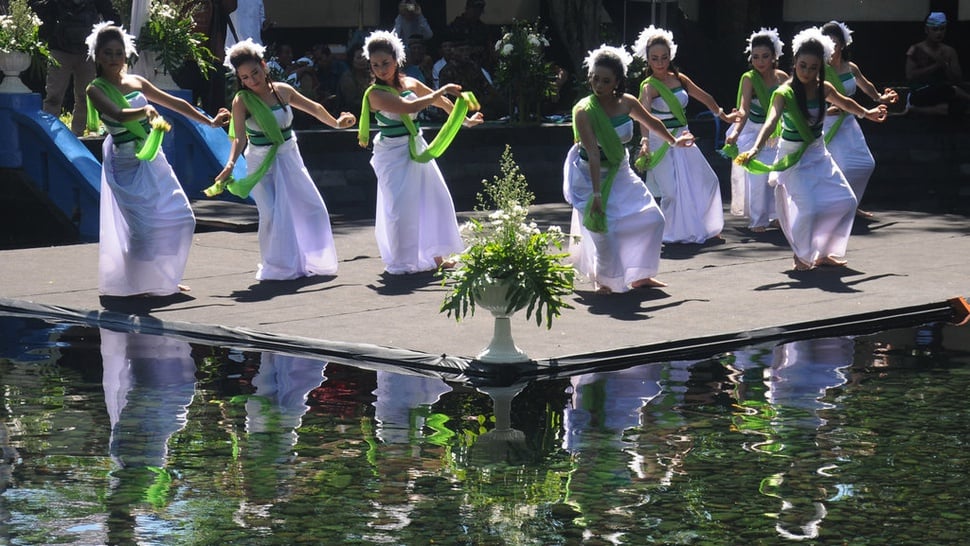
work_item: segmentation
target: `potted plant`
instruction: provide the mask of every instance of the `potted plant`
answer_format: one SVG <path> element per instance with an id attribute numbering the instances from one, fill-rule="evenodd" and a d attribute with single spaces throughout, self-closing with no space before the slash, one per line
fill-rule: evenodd
<path id="1" fill-rule="evenodd" d="M 20 74 L 29 68 L 33 57 L 37 56 L 45 60 L 52 60 L 46 44 L 38 37 L 41 20 L 29 6 L 26 0 L 10 0 L 5 14 L 0 15 L 0 69 L 4 73 L 3 81 L 0 85 L 0 93 L 31 93 L 30 89 L 25 86 L 20 79 Z"/>
<path id="2" fill-rule="evenodd" d="M 484 221 L 473 218 L 461 227 L 468 246 L 459 254 L 452 257 L 454 267 L 441 270 L 444 284 L 451 284 L 440 310 L 459 321 L 469 314 L 473 315 L 477 305 L 488 309 L 494 316 L 495 324 L 492 342 L 477 358 L 484 361 L 505 362 L 525 361 L 529 358 L 513 344 L 511 336 L 509 317 L 518 310 L 526 309 L 527 318 L 535 317 L 536 323 L 551 328 L 552 319 L 560 315 L 563 308 L 573 308 L 563 298 L 572 293 L 575 270 L 561 261 L 568 255 L 563 250 L 564 234 L 557 225 L 543 231 L 527 217 L 529 207 L 535 199 L 507 144 L 501 159 L 501 174 L 490 181 L 484 180 L 475 210 L 482 213 L 493 210 Z"/>
<path id="3" fill-rule="evenodd" d="M 516 118 L 513 106 L 517 112 L 517 121 L 527 122 L 533 119 L 538 123 L 541 119 L 540 105 L 544 99 L 554 96 L 556 92 L 555 79 L 555 70 L 552 64 L 545 59 L 545 48 L 549 46 L 543 27 L 538 23 L 516 20 L 511 25 L 503 28 L 503 37 L 495 43 L 497 62 L 495 81 L 497 86 L 509 94 L 511 118 Z"/>
<path id="4" fill-rule="evenodd" d="M 140 52 L 151 52 L 154 69 L 159 79 L 156 84 L 163 88 L 170 89 L 178 88 L 169 77 L 188 60 L 194 61 L 205 78 L 213 68 L 214 55 L 204 44 L 207 39 L 207 35 L 195 31 L 195 24 L 192 14 L 202 6 L 195 0 L 177 4 L 157 1 L 151 4 L 148 18 L 140 30 L 137 43 Z"/>

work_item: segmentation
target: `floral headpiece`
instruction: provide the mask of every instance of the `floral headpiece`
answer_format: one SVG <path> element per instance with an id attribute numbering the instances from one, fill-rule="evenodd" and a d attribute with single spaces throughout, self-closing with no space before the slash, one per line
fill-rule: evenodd
<path id="1" fill-rule="evenodd" d="M 775 58 L 780 58 L 783 54 L 783 46 L 784 44 L 780 39 L 777 29 L 773 28 L 763 28 L 751 34 L 747 41 L 747 46 L 744 52 L 750 57 L 752 50 L 752 44 L 756 38 L 764 37 L 769 39 L 773 46 Z"/>
<path id="2" fill-rule="evenodd" d="M 672 32 L 651 25 L 643 30 L 636 41 L 633 47 L 634 54 L 644 59 L 648 59 L 648 47 L 655 39 L 659 37 L 665 42 L 669 49 L 669 58 L 672 62 L 676 56 L 677 46 L 674 41 Z"/>
<path id="3" fill-rule="evenodd" d="M 399 67 L 404 65 L 406 57 L 404 45 L 395 32 L 377 30 L 370 33 L 364 41 L 363 50 L 363 54 L 366 59 L 370 60 L 369 46 L 373 43 L 384 43 L 390 46 Z"/>
<path id="4" fill-rule="evenodd" d="M 824 58 L 823 62 L 828 63 L 834 53 L 834 43 L 831 38 L 823 34 L 819 28 L 815 27 L 810 27 L 799 32 L 792 40 L 792 46 L 793 54 L 795 57 L 806 42 L 813 41 L 819 42 L 823 49 Z"/>
<path id="5" fill-rule="evenodd" d="M 254 42 L 251 37 L 236 43 L 225 50 L 224 66 L 230 71 L 235 72 L 235 68 L 231 62 L 231 58 L 236 55 L 247 53 L 263 61 L 266 48 L 261 44 Z"/>
<path id="6" fill-rule="evenodd" d="M 586 66 L 588 70 L 588 75 L 592 73 L 594 67 L 598 60 L 605 57 L 612 57 L 617 59 L 621 64 L 624 76 L 626 77 L 628 66 L 632 63 L 633 59 L 632 55 L 622 48 L 605 45 L 603 45 L 593 50 L 589 51 L 587 56 L 583 62 L 583 66 Z"/>
<path id="7" fill-rule="evenodd" d="M 96 55 L 97 40 L 100 33 L 107 27 L 111 26 L 119 29 L 122 37 L 126 58 L 138 55 L 135 43 L 135 37 L 125 31 L 121 25 L 117 25 L 112 21 L 105 21 L 93 25 L 92 31 L 85 40 L 88 51 L 88 58 L 95 61 Z"/>
<path id="8" fill-rule="evenodd" d="M 830 21 L 829 25 L 830 24 L 836 25 L 840 28 L 842 35 L 844 47 L 848 47 L 853 42 L 851 35 L 853 31 L 844 23 L 839 21 Z"/>

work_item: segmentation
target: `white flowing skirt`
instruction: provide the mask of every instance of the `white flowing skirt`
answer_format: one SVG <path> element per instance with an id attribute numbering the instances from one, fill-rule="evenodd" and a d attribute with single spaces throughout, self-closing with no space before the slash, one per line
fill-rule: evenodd
<path id="1" fill-rule="evenodd" d="M 195 218 L 188 200 L 162 150 L 152 162 L 142 161 L 135 157 L 134 141 L 114 147 L 112 136 L 104 139 L 100 203 L 99 290 L 102 295 L 127 296 L 139 294 L 166 295 L 177 293 L 183 276 L 195 228 Z"/>
<path id="2" fill-rule="evenodd" d="M 776 208 L 782 230 L 799 260 L 807 264 L 813 264 L 822 257 L 844 258 L 854 219 L 857 201 L 849 185 L 825 147 L 822 138 L 817 138 L 808 148 L 798 162 L 787 170 L 770 174 L 771 182 L 776 184 Z M 788 155 L 800 147 L 802 143 L 780 140 L 777 157 Z"/>
<path id="3" fill-rule="evenodd" d="M 732 190 L 731 207 L 731 214 L 738 216 L 748 216 L 750 228 L 761 227 L 767 227 L 771 220 L 775 218 L 775 206 L 774 191 L 768 184 L 768 174 L 759 175 L 753 174 L 742 167 L 732 163 L 731 168 L 731 186 Z M 752 147 L 763 125 L 749 120 L 742 129 L 737 139 L 737 144 L 739 151 L 744 152 Z M 765 145 L 756 158 L 761 161 L 767 163 L 771 163 L 776 155 L 777 151 L 776 147 Z M 728 131 L 734 130 L 730 127 Z"/>
<path id="4" fill-rule="evenodd" d="M 390 138 L 378 137 L 374 142 L 374 150 L 371 162 L 378 180 L 375 228 L 376 239 L 385 270 L 391 274 L 406 274 L 437 269 L 436 257 L 446 258 L 463 250 L 464 245 L 460 234 L 452 198 L 436 162 L 421 163 L 412 161 L 409 154 L 408 136 Z M 428 146 L 419 134 L 418 139 L 419 148 Z"/>
<path id="5" fill-rule="evenodd" d="M 564 198 L 573 205 L 571 235 L 580 235 L 579 241 L 571 236 L 569 248 L 571 261 L 578 271 L 590 278 L 596 288 L 607 287 L 614 292 L 628 291 L 632 282 L 654 276 L 658 273 L 665 217 L 644 184 L 630 167 L 627 156 L 619 168 L 608 198 L 606 212 L 608 231 L 604 233 L 593 233 L 582 225 L 583 212 L 592 196 L 592 185 L 588 163 L 579 156 L 579 145 L 574 145 L 568 153 L 564 166 Z"/>
<path id="6" fill-rule="evenodd" d="M 850 114 L 846 116 L 840 128 L 826 147 L 852 188 L 857 200 L 861 202 L 862 198 L 875 167 L 874 159 L 870 151 L 860 125 L 855 116 Z M 838 116 L 826 116 L 823 127 L 823 133 L 827 132 Z"/>
<path id="7" fill-rule="evenodd" d="M 261 259 L 256 275 L 257 280 L 287 280 L 316 275 L 332 275 L 337 272 L 338 262 L 327 208 L 303 161 L 294 135 L 279 147 L 275 160 L 265 175 L 253 188 L 251 195 L 257 205 L 259 217 L 258 235 Z M 270 147 L 249 145 L 246 152 L 247 170 L 252 172 L 258 169 Z"/>
<path id="8" fill-rule="evenodd" d="M 654 177 L 661 193 L 660 204 L 665 220 L 663 243 L 702 243 L 721 233 L 724 224 L 723 207 L 718 178 L 697 146 L 684 147 L 670 147 L 662 161 L 649 173 Z M 657 149 L 665 142 L 660 135 L 651 133 L 649 137 L 651 150 Z"/>

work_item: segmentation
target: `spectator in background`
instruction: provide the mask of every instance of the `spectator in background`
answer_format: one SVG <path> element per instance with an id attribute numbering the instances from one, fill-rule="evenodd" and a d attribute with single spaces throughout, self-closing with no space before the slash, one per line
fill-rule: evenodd
<path id="1" fill-rule="evenodd" d="M 496 40 L 489 28 L 481 19 L 485 9 L 486 0 L 466 0 L 465 10 L 450 23 L 448 31 L 455 41 L 465 42 L 471 49 L 472 55 L 476 57 L 484 68 L 491 70 L 494 66 L 494 44 Z"/>
<path id="2" fill-rule="evenodd" d="M 361 106 L 365 90 L 373 83 L 372 75 L 368 61 L 363 52 L 363 44 L 355 45 L 349 50 L 347 56 L 350 61 L 350 68 L 340 76 L 338 96 L 341 110 L 351 111 L 358 110 Z"/>
<path id="3" fill-rule="evenodd" d="M 93 25 L 102 20 L 120 22 L 120 16 L 109 0 L 32 0 L 28 3 L 42 21 L 40 38 L 48 42 L 51 54 L 57 64 L 51 64 L 48 69 L 43 106 L 44 111 L 55 116 L 61 115 L 67 89 L 73 78 L 74 82 L 72 132 L 78 136 L 83 136 L 87 117 L 86 88 L 96 76 L 95 64 L 88 56 L 88 49 L 85 40 L 91 32 Z"/>
<path id="4" fill-rule="evenodd" d="M 433 63 L 432 70 L 433 88 L 438 89 L 440 86 L 440 72 L 454 56 L 454 42 L 449 38 L 442 41 L 439 47 L 439 52 L 441 56 Z"/>
<path id="5" fill-rule="evenodd" d="M 401 40 L 416 36 L 429 41 L 433 36 L 433 32 L 427 20 L 423 14 L 420 6 L 416 0 L 401 0 L 399 7 L 399 13 L 395 20 L 393 31 Z"/>
<path id="6" fill-rule="evenodd" d="M 237 7 L 237 0 L 198 0 L 192 13 L 195 25 L 193 31 L 206 35 L 207 41 L 203 43 L 214 55 L 218 62 L 213 63 L 213 68 L 207 75 L 203 75 L 198 65 L 193 60 L 188 60 L 172 75 L 180 86 L 193 92 L 192 104 L 201 104 L 206 111 L 216 111 L 226 105 L 226 68 L 222 65 L 227 37 L 225 31 L 230 15 Z"/>
<path id="7" fill-rule="evenodd" d="M 262 44 L 262 32 L 266 23 L 264 4 L 263 0 L 237 0 L 237 8 L 230 13 L 226 31 L 225 48 L 230 47 L 239 41 L 251 38 L 255 44 Z M 220 50 L 220 54 L 225 54 Z"/>
<path id="8" fill-rule="evenodd" d="M 413 77 L 429 87 L 433 84 L 432 70 L 434 61 L 428 54 L 424 39 L 419 35 L 413 35 L 407 40 L 406 47 L 406 59 L 405 64 L 402 70 L 405 75 Z"/>
<path id="9" fill-rule="evenodd" d="M 465 42 L 455 42 L 453 59 L 446 64 L 442 69 L 439 76 L 441 86 L 453 83 L 460 85 L 463 91 L 472 91 L 480 103 L 483 116 L 490 117 L 495 117 L 502 105 L 502 100 L 492 83 L 491 75 L 481 65 L 472 46 Z"/>
<path id="10" fill-rule="evenodd" d="M 945 36 L 947 21 L 946 15 L 942 12 L 931 12 L 925 20 L 926 39 L 913 45 L 907 50 L 905 70 L 907 79 L 910 83 L 911 90 L 906 108 L 918 113 L 945 115 L 962 115 L 970 102 L 969 84 L 964 80 L 956 49 L 942 42 Z"/>
<path id="11" fill-rule="evenodd" d="M 295 59 L 292 46 L 284 43 L 277 47 L 276 56 L 267 62 L 272 75 L 282 81 L 289 84 L 306 96 L 314 97 L 316 90 L 315 70 L 312 59 L 306 56 Z"/>
<path id="12" fill-rule="evenodd" d="M 340 76 L 349 69 L 346 62 L 335 57 L 330 48 L 324 44 L 315 44 L 312 49 L 312 56 L 315 66 L 317 85 L 317 100 L 329 110 L 336 110 L 338 105 L 338 95 Z"/>

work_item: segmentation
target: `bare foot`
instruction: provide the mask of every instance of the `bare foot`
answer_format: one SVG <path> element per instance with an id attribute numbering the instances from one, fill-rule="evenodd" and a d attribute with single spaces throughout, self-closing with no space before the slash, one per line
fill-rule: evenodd
<path id="1" fill-rule="evenodd" d="M 178 284 L 178 288 L 180 292 L 188 292 L 192 290 L 189 286 L 182 284 Z"/>
<path id="2" fill-rule="evenodd" d="M 646 278 L 635 281 L 630 285 L 634 288 L 645 288 L 664 287 L 668 286 L 667 283 L 661 281 L 654 278 Z"/>
<path id="3" fill-rule="evenodd" d="M 796 256 L 794 258 L 794 269 L 797 271 L 807 271 L 812 269 L 812 265 L 802 261 Z"/>
<path id="4" fill-rule="evenodd" d="M 774 219 L 769 222 L 769 227 L 775 228 L 779 228 L 780 230 L 780 222 L 778 219 Z"/>
<path id="5" fill-rule="evenodd" d="M 828 257 L 821 258 L 816 262 L 818 266 L 819 265 L 824 266 L 841 267 L 845 266 L 848 260 L 840 259 L 830 256 L 826 256 Z"/>
<path id="6" fill-rule="evenodd" d="M 604 286 L 600 286 L 600 287 L 596 289 L 594 293 L 600 295 L 607 295 L 612 294 L 612 290 L 608 287 Z"/>
<path id="7" fill-rule="evenodd" d="M 857 209 L 856 211 L 856 215 L 861 218 L 870 219 L 874 218 L 874 214 L 870 212 L 862 210 L 863 209 Z"/>
<path id="8" fill-rule="evenodd" d="M 438 268 L 443 269 L 452 269 L 456 266 L 456 262 L 452 260 L 446 261 L 441 257 L 435 257 L 434 260 Z"/>
<path id="9" fill-rule="evenodd" d="M 766 232 L 766 227 L 762 226 L 757 226 L 750 228 L 752 232 L 757 233 L 762 233 Z"/>

